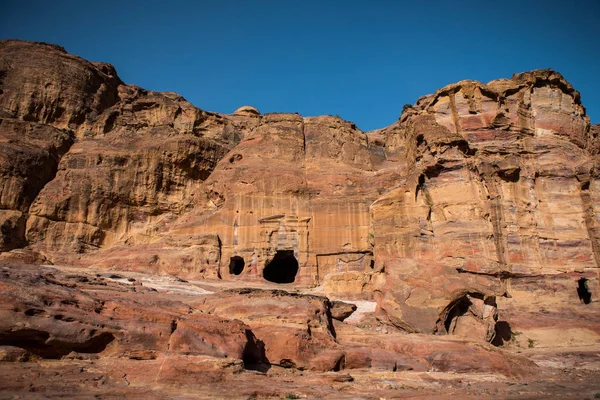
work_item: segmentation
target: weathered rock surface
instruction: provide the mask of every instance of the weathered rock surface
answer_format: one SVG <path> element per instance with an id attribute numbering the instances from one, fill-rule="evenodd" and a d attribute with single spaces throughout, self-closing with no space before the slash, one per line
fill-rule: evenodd
<path id="1" fill-rule="evenodd" d="M 1 273 L 0 345 L 21 348 L 36 357 L 47 359 L 59 359 L 69 356 L 123 357 L 137 359 L 151 359 L 163 354 L 201 355 L 219 358 L 249 359 L 260 362 L 260 353 L 254 358 L 253 350 L 257 346 L 254 338 L 248 327 L 239 321 L 233 321 L 201 313 L 180 302 L 167 300 L 156 295 L 149 289 L 131 282 L 123 283 L 103 277 L 78 274 L 64 274 L 51 268 L 9 263 L 2 265 Z"/>
<path id="2" fill-rule="evenodd" d="M 449 86 L 419 100 L 416 106 L 407 110 L 397 124 L 384 130 L 383 135 L 404 137 L 410 162 L 406 184 L 379 199 L 372 207 L 375 230 L 375 257 L 385 260 L 388 281 L 381 304 L 382 308 L 420 332 L 436 331 L 431 322 L 452 304 L 471 292 L 484 299 L 494 296 L 518 297 L 521 293 L 513 288 L 523 279 L 535 276 L 542 296 L 555 297 L 554 291 L 545 291 L 543 287 L 565 279 L 574 271 L 598 288 L 597 183 L 597 161 L 589 144 L 589 123 L 577 92 L 557 73 L 550 71 L 535 71 L 486 84 L 468 81 Z M 575 280 L 565 294 L 573 299 L 577 286 Z"/>
<path id="3" fill-rule="evenodd" d="M 0 264 L 0 285 L 2 289 L 0 336 L 0 370 L 5 378 L 0 383 L 0 392 L 8 395 L 27 392 L 32 396 L 65 393 L 85 397 L 94 394 L 167 398 L 174 396 L 243 397 L 281 398 L 290 393 L 307 393 L 318 398 L 371 398 L 375 394 L 391 396 L 399 389 L 429 397 L 443 386 L 450 393 L 480 395 L 491 389 L 503 393 L 522 394 L 526 398 L 559 382 L 556 393 L 568 394 L 574 387 L 586 393 L 595 391 L 594 360 L 584 352 L 565 358 L 551 376 L 525 357 L 477 343 L 445 337 L 374 330 L 365 322 L 352 324 L 330 319 L 331 305 L 325 297 L 290 293 L 279 290 L 232 289 L 213 294 L 190 283 L 133 272 L 97 273 L 86 268 L 44 267 L 5 262 Z M 556 362 L 557 353 L 539 353 L 531 353 L 539 363 Z M 573 369 L 570 363 L 577 363 L 580 369 Z M 587 378 L 587 383 L 576 381 L 581 377 Z M 495 382 L 491 388 L 485 382 Z"/>
<path id="4" fill-rule="evenodd" d="M 332 318 L 337 319 L 335 320 L 343 321 L 350 316 L 356 311 L 357 307 L 356 305 L 339 301 L 333 301 L 330 308 Z"/>
<path id="5" fill-rule="evenodd" d="M 262 114 L 254 106 L 243 106 L 228 115 L 200 110 L 175 93 L 157 93 L 123 83 L 111 65 L 83 60 L 54 45 L 7 40 L 0 42 L 0 262 L 4 267 L 1 283 L 0 363 L 97 362 L 113 388 L 128 387 L 128 380 L 105 369 L 112 363 L 123 367 L 138 385 L 190 385 L 194 376 L 205 374 L 203 384 L 228 385 L 235 373 L 262 388 L 261 380 L 244 371 L 250 368 L 271 374 L 306 373 L 327 385 L 349 384 L 351 378 L 319 376 L 330 371 L 393 371 L 484 373 L 526 380 L 538 367 L 513 352 L 580 346 L 596 349 L 600 343 L 600 238 L 599 125 L 591 125 L 577 91 L 557 71 L 537 70 L 490 82 L 463 81 L 445 87 L 405 108 L 396 124 L 366 134 L 351 123 L 332 116 L 304 117 L 297 114 Z M 172 276 L 197 281 L 180 293 L 160 286 L 159 293 L 133 282 L 80 273 L 70 277 L 54 269 L 27 265 L 51 263 L 88 269 Z M 213 295 L 194 286 L 198 281 L 210 286 Z M 132 367 L 134 362 L 144 362 L 148 369 Z M 542 367 L 552 364 L 540 354 Z"/>
<path id="6" fill-rule="evenodd" d="M 111 65 L 89 62 L 68 54 L 58 46 L 14 41 L 1 41 L 0 56 L 2 60 L 0 106 L 2 117 L 1 138 L 7 145 L 2 147 L 2 221 L 3 233 L 2 251 L 29 243 L 36 251 L 75 254 L 120 243 L 149 242 L 156 232 L 148 226 L 180 212 L 196 202 L 212 201 L 198 186 L 210 175 L 218 161 L 258 122 L 258 116 L 236 116 L 229 119 L 220 115 L 199 110 L 176 94 L 150 92 L 134 86 L 123 85 Z"/>
<path id="7" fill-rule="evenodd" d="M 71 132 L 67 132 L 42 124 L 0 117 L 0 251 L 5 251 L 26 246 L 25 238 L 27 214 L 32 203 L 46 184 L 54 179 L 57 171 L 59 162 L 61 158 L 73 144 L 73 136 Z"/>
<path id="8" fill-rule="evenodd" d="M 3 61 L 0 73 L 1 90 L 0 103 L 2 117 L 11 117 L 26 121 L 38 122 L 67 130 L 80 130 L 104 111 L 118 101 L 118 86 L 122 83 L 111 65 L 103 63 L 92 63 L 69 54 L 60 46 L 43 43 L 35 43 L 10 40 L 2 40 L 0 54 Z"/>
<path id="9" fill-rule="evenodd" d="M 330 311 L 330 305 L 326 297 L 298 295 L 277 290 L 265 291 L 254 289 L 235 289 L 206 297 L 201 305 L 196 305 L 199 309 L 222 317 L 238 319 L 249 325 L 254 333 L 263 343 L 266 357 L 270 364 L 286 367 L 324 371 L 341 370 L 345 352 L 336 343 Z"/>

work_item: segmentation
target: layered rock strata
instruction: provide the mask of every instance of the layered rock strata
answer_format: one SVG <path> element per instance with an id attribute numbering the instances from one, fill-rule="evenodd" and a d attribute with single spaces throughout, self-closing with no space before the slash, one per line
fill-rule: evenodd
<path id="1" fill-rule="evenodd" d="M 463 81 L 445 87 L 405 108 L 397 123 L 366 134 L 351 123 L 332 116 L 304 117 L 297 114 L 262 114 L 254 107 L 244 106 L 229 116 L 200 110 L 175 93 L 157 93 L 123 83 L 111 65 L 85 61 L 54 45 L 2 40 L 0 50 L 0 259 L 40 262 L 148 272 L 253 285 L 268 282 L 290 289 L 313 289 L 329 301 L 343 300 L 374 303 L 378 324 L 407 333 L 450 334 L 477 341 L 510 342 L 514 331 L 524 332 L 540 344 L 559 343 L 563 325 L 586 330 L 571 343 L 596 343 L 600 337 L 600 325 L 583 321 L 597 317 L 599 241 L 598 125 L 591 125 L 578 93 L 557 71 L 537 70 L 490 82 Z M 329 351 L 319 365 L 340 365 L 341 356 L 328 345 L 328 335 L 313 341 Z M 299 358 L 292 363 L 311 369 L 312 361 Z"/>

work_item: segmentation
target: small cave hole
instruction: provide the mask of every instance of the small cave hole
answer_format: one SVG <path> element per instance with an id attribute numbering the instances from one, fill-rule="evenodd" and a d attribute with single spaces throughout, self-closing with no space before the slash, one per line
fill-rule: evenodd
<path id="1" fill-rule="evenodd" d="M 511 341 L 513 334 L 510 324 L 506 321 L 497 321 L 495 325 L 495 334 L 494 338 L 491 343 L 493 345 L 499 347 Z"/>
<path id="2" fill-rule="evenodd" d="M 239 275 L 243 272 L 245 265 L 244 259 L 239 256 L 235 256 L 230 258 L 229 270 L 230 274 L 235 275 Z"/>
<path id="3" fill-rule="evenodd" d="M 578 283 L 577 291 L 580 301 L 585 304 L 590 304 L 592 299 L 592 294 L 588 287 L 588 279 L 584 278 L 579 278 Z"/>
<path id="4" fill-rule="evenodd" d="M 108 345 L 116 339 L 113 334 L 108 332 L 104 332 L 100 334 L 91 338 L 87 341 L 83 343 L 73 345 L 71 350 L 82 353 L 99 353 L 105 350 Z"/>
<path id="5" fill-rule="evenodd" d="M 415 201 L 417 200 L 420 190 L 421 192 L 424 188 L 425 182 L 425 175 L 423 174 L 421 174 L 418 179 L 418 182 L 415 191 Z"/>
<path id="6" fill-rule="evenodd" d="M 418 185 L 421 189 L 422 185 L 423 187 L 425 183 L 425 175 L 423 174 L 421 174 L 418 179 Z"/>
<path id="7" fill-rule="evenodd" d="M 25 311 L 24 312 L 25 315 L 30 316 L 36 316 L 40 315 L 43 316 L 47 312 L 41 309 L 36 309 L 32 308 Z"/>
<path id="8" fill-rule="evenodd" d="M 244 369 L 249 370 L 253 370 L 261 372 L 267 372 L 271 368 L 271 364 L 266 356 L 264 342 L 256 338 L 251 330 L 246 330 L 247 341 L 243 352 L 243 356 Z"/>
<path id="9" fill-rule="evenodd" d="M 456 144 L 458 148 L 461 153 L 467 156 L 472 156 L 476 154 L 477 150 L 478 149 L 471 149 L 467 141 L 461 141 Z"/>
<path id="10" fill-rule="evenodd" d="M 472 292 L 464 294 L 450 302 L 441 315 L 441 316 L 437 323 L 436 333 L 453 334 L 457 326 L 458 319 L 468 313 L 473 303 L 471 299 L 483 300 L 484 304 L 495 307 L 496 306 L 495 297 L 492 297 L 485 299 L 483 294 L 476 292 Z"/>
<path id="11" fill-rule="evenodd" d="M 244 157 L 240 154 L 235 154 L 231 156 L 229 160 L 230 163 L 234 163 L 241 160 Z"/>
<path id="12" fill-rule="evenodd" d="M 346 359 L 344 354 L 341 358 L 337 360 L 335 365 L 333 366 L 332 371 L 337 372 L 341 371 L 341 370 L 345 369 Z"/>
<path id="13" fill-rule="evenodd" d="M 436 164 L 436 165 L 425 168 L 424 172 L 427 178 L 430 179 L 437 177 L 443 172 L 447 169 L 443 165 L 437 164 Z"/>
<path id="14" fill-rule="evenodd" d="M 266 265 L 263 271 L 263 277 L 270 282 L 279 283 L 291 283 L 295 281 L 295 278 L 299 268 L 299 264 L 294 255 L 292 250 L 285 250 L 281 251 L 277 251 L 273 259 L 268 263 Z"/>
<path id="15" fill-rule="evenodd" d="M 518 182 L 520 178 L 520 168 L 514 168 L 510 169 L 501 171 L 498 171 L 498 175 L 503 181 L 508 182 Z"/>
<path id="16" fill-rule="evenodd" d="M 471 306 L 472 303 L 469 298 L 465 295 L 456 300 L 449 308 L 446 319 L 444 321 L 444 325 L 445 329 L 448 334 L 453 334 L 458 318 L 466 314 Z"/>
<path id="17" fill-rule="evenodd" d="M 99 353 L 105 350 L 108 345 L 116 339 L 111 332 L 103 332 L 98 335 L 94 336 L 83 342 L 70 341 L 59 338 L 50 339 L 49 332 L 27 328 L 18 330 L 4 333 L 0 335 L 0 346 L 12 346 L 21 348 L 26 350 L 45 359 L 59 359 L 73 351 L 81 353 Z"/>

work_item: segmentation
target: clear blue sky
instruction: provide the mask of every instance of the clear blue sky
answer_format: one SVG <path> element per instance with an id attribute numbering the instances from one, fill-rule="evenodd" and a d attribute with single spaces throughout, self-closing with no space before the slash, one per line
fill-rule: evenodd
<path id="1" fill-rule="evenodd" d="M 204 1 L 84 1 L 22 1 L 3 0 L 0 13 L 0 38 L 14 38 L 55 43 L 86 59 L 113 63 L 123 81 L 153 90 L 177 92 L 200 108 L 225 113 L 247 104 L 255 105 L 261 112 L 298 112 L 305 116 L 335 114 L 354 122 L 364 131 L 389 125 L 397 119 L 404 105 L 447 84 L 464 79 L 486 81 L 537 68 L 552 68 L 562 73 L 579 91 L 593 123 L 600 123 L 600 0 L 553 0 L 393 1 L 234 0 Z"/>

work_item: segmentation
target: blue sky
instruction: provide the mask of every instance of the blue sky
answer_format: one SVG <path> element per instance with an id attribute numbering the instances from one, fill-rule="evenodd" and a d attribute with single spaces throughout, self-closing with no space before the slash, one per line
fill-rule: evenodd
<path id="1" fill-rule="evenodd" d="M 387 126 L 398 118 L 404 105 L 447 84 L 464 79 L 486 81 L 537 68 L 552 68 L 562 73 L 579 91 L 593 123 L 600 122 L 600 0 L 491 1 L 375 1 L 251 0 L 189 1 L 20 1 L 4 0 L 0 14 L 0 38 L 14 38 L 55 43 L 86 59 L 113 63 L 123 81 L 153 90 L 178 92 L 195 105 L 206 110 L 229 113 L 241 105 L 252 104 L 262 112 L 298 112 L 304 116 L 332 114 L 354 122 L 365 131 Z"/>

